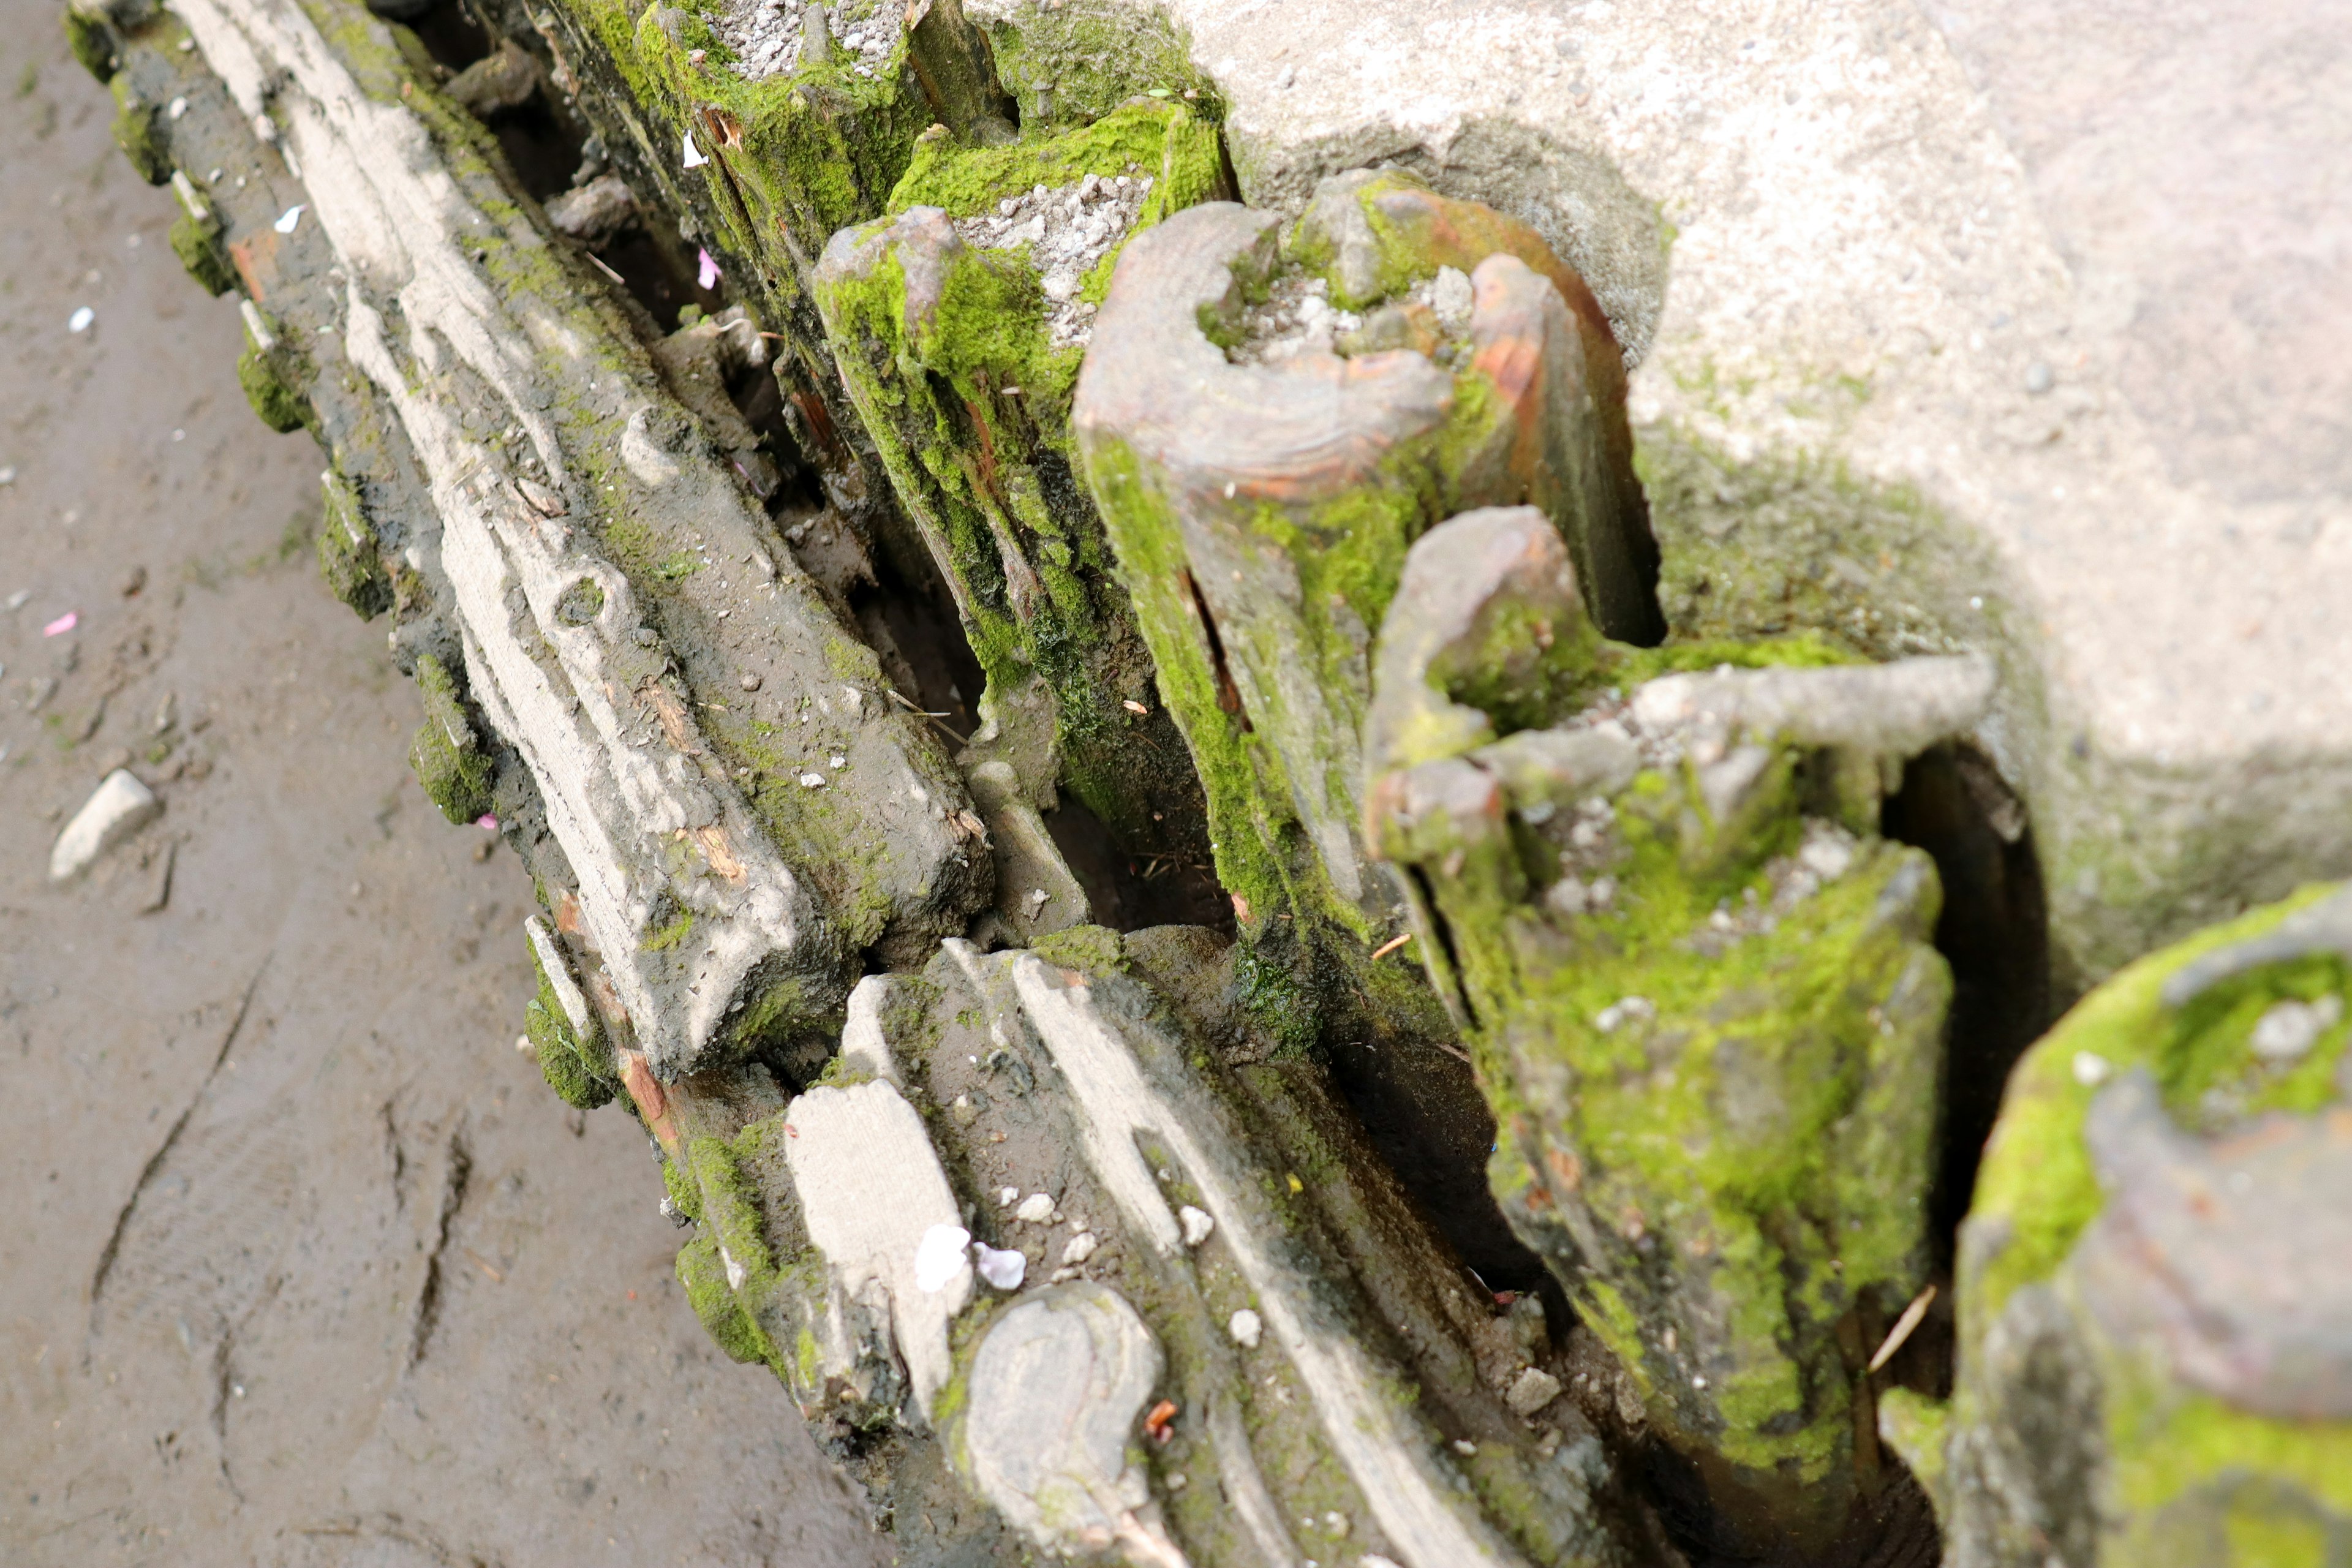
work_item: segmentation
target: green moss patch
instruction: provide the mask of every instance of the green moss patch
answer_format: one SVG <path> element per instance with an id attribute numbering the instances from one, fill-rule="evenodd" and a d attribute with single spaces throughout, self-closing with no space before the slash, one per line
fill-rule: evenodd
<path id="1" fill-rule="evenodd" d="M 288 383 L 271 358 L 249 343 L 236 363 L 237 379 L 254 412 L 269 429 L 281 434 L 301 428 L 314 417 L 308 400 Z"/>
<path id="2" fill-rule="evenodd" d="M 472 823 L 490 810 L 491 763 L 480 746 L 455 681 L 438 658 L 429 654 L 419 657 L 416 677 L 425 715 L 408 752 L 411 766 L 428 796 L 452 823 Z"/>

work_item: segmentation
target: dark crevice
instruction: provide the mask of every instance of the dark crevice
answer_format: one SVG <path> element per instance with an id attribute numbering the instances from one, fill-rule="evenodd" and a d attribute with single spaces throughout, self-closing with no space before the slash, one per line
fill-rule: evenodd
<path id="1" fill-rule="evenodd" d="M 962 624 L 943 587 L 928 594 L 907 585 L 886 558 L 875 563 L 880 582 L 852 595 L 852 606 L 869 644 L 887 638 L 917 688 L 904 692 L 960 747 L 979 726 L 977 702 L 986 678 L 964 635 Z"/>
<path id="2" fill-rule="evenodd" d="M 1107 826 L 1072 792 L 1065 790 L 1056 809 L 1042 817 L 1065 861 L 1087 895 L 1094 922 L 1126 932 L 1166 924 L 1207 927 L 1230 942 L 1236 927 L 1231 903 L 1208 864 L 1172 848 L 1163 853 L 1131 854 L 1122 849 Z"/>
<path id="3" fill-rule="evenodd" d="M 1881 823 L 1885 837 L 1925 849 L 1936 861 L 1944 896 L 1933 942 L 1951 967 L 1955 991 L 1948 1020 L 1942 1094 L 1944 1126 L 1929 1212 L 1938 1272 L 1950 1273 L 1957 1228 L 1969 1205 L 1980 1158 L 2011 1067 L 2051 1022 L 2047 909 L 2032 826 L 1990 761 L 1972 747 L 1958 742 L 1938 745 L 1907 764 L 1899 791 L 1885 802 Z"/>
<path id="4" fill-rule="evenodd" d="M 436 5 L 407 23 L 433 60 L 453 75 L 492 53 L 495 35 L 463 5 Z"/>
<path id="5" fill-rule="evenodd" d="M 1185 585 L 1209 645 L 1221 710 L 1237 717 L 1244 731 L 1250 731 L 1252 726 L 1231 673 L 1219 629 L 1194 577 L 1188 569 L 1185 574 Z"/>
<path id="6" fill-rule="evenodd" d="M 1381 1028 L 1367 998 L 1325 1032 L 1332 1079 L 1375 1149 L 1435 1227 L 1491 1291 L 1538 1291 L 1549 1275 L 1540 1259 L 1512 1232 L 1487 1183 L 1487 1164 L 1497 1133 L 1493 1113 L 1466 1058 L 1425 1039 Z M 1424 874 L 1418 868 L 1400 868 L 1412 880 L 1448 967 L 1459 973 L 1458 958 Z"/>
<path id="7" fill-rule="evenodd" d="M 1496 1137 L 1494 1116 L 1467 1063 L 1425 1042 L 1360 1028 L 1361 1038 L 1340 1040 L 1328 1048 L 1331 1079 L 1383 1162 L 1431 1223 L 1491 1292 L 1538 1292 L 1549 1277 L 1544 1262 L 1512 1232 L 1487 1183 L 1487 1163 Z"/>
<path id="8" fill-rule="evenodd" d="M 648 221 L 654 215 L 642 213 L 638 221 L 593 255 L 609 278 L 616 278 L 630 298 L 647 314 L 656 333 L 665 333 L 679 325 L 679 313 L 688 305 L 698 305 L 708 314 L 725 309 L 725 300 L 718 289 L 699 287 L 696 261 L 681 243 L 655 233 Z"/>
<path id="9" fill-rule="evenodd" d="M 585 132 L 568 117 L 550 108 L 541 99 L 496 117 L 490 128 L 516 179 L 533 199 L 541 203 L 572 188 L 573 174 L 580 168 Z"/>

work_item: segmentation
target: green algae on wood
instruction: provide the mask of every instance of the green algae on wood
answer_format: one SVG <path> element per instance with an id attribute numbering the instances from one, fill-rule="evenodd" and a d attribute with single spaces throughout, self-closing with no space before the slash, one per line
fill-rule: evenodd
<path id="1" fill-rule="evenodd" d="M 253 411 L 270 430 L 282 434 L 289 433 L 309 424 L 313 416 L 308 399 L 289 382 L 271 353 L 266 353 L 257 344 L 249 343 L 236 363 L 237 379 Z"/>
<path id="2" fill-rule="evenodd" d="M 324 515 L 316 547 L 322 576 L 331 593 L 366 621 L 394 607 L 394 589 L 376 535 L 365 516 L 358 492 L 347 479 L 330 469 L 321 477 L 325 494 Z"/>
<path id="3" fill-rule="evenodd" d="M 489 810 L 492 764 L 482 747 L 455 679 L 438 658 L 427 654 L 418 659 L 416 678 L 425 716 L 409 749 L 409 763 L 428 796 L 452 824 L 472 823 Z"/>
<path id="4" fill-rule="evenodd" d="M 1130 853 L 1181 846 L 1178 825 L 1198 821 L 1200 796 L 1152 688 L 1150 658 L 1114 572 L 1097 512 L 1072 477 L 1067 402 L 1080 352 L 1051 342 L 1037 273 L 1021 255 L 968 247 L 953 229 L 953 216 L 982 211 L 1005 194 L 1128 174 L 1154 181 L 1138 224 L 1213 191 L 1199 171 L 1213 167 L 1214 133 L 1182 109 L 1146 103 L 1124 109 L 1093 126 L 1034 142 L 961 151 L 929 134 L 891 200 L 899 216 L 836 235 L 817 274 L 817 295 L 844 380 L 934 562 L 953 590 L 967 637 L 989 681 L 982 710 L 1032 803 L 1047 807 L 1066 783 Z"/>

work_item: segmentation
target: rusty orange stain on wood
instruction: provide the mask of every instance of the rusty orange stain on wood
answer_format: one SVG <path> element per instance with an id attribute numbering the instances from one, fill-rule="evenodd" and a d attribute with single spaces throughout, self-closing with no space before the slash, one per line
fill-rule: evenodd
<path id="1" fill-rule="evenodd" d="M 279 237 L 273 228 L 265 228 L 234 242 L 226 247 L 231 260 L 253 300 L 257 303 L 264 301 L 268 294 L 264 277 L 275 278 L 275 256 Z"/>

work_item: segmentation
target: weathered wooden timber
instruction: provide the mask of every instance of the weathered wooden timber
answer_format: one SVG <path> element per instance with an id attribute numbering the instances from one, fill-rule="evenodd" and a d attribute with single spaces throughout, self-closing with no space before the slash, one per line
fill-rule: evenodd
<path id="1" fill-rule="evenodd" d="M 989 889 L 989 862 L 962 784 L 925 730 L 889 701 L 872 654 L 844 629 L 745 489 L 666 390 L 635 334 L 503 184 L 474 124 L 441 104 L 390 37 L 365 28 L 339 53 L 303 10 L 201 4 L 148 26 L 158 36 L 184 25 L 216 76 L 173 50 L 141 49 L 116 78 L 126 94 L 197 104 L 156 135 L 191 139 L 184 167 L 251 169 L 252 186 L 205 193 L 226 224 L 215 237 L 247 285 L 258 403 L 319 422 L 361 514 L 387 490 L 401 492 L 369 542 L 334 543 L 358 584 L 370 563 L 411 584 L 394 641 L 442 683 L 420 754 L 441 755 L 444 806 L 488 805 L 488 756 L 473 764 L 472 712 L 528 774 L 533 815 L 559 848 L 578 915 L 567 929 L 608 980 L 652 1068 L 665 1079 L 796 1037 L 829 1035 L 861 949 L 929 942 L 961 927 Z"/>
<path id="2" fill-rule="evenodd" d="M 1433 1025 L 1425 1000 L 1399 990 L 1365 955 L 1405 927 L 1404 889 L 1360 844 L 1361 720 L 1370 694 L 1369 652 L 1408 544 L 1438 519 L 1463 509 L 1534 500 L 1553 513 L 1593 565 L 1596 615 L 1621 635 L 1654 639 L 1657 626 L 1628 446 L 1593 395 L 1622 382 L 1611 340 L 1580 329 L 1560 289 L 1582 289 L 1532 232 L 1394 174 L 1327 181 L 1284 253 L 1275 216 L 1223 203 L 1194 208 L 1137 237 L 1123 253 L 1078 384 L 1074 418 L 1087 470 L 1167 695 L 1202 774 L 1220 870 L 1253 941 L 1297 922 L 1280 944 L 1307 947 L 1306 972 L 1336 971 L 1394 1028 L 1424 1033 Z M 1375 312 L 1350 342 L 1312 338 L 1268 363 L 1237 363 L 1254 302 L 1303 268 L 1327 300 Z M 1442 314 L 1411 295 L 1433 279 L 1469 290 Z"/>
<path id="3" fill-rule="evenodd" d="M 950 1232 L 941 1283 L 902 1272 L 892 1287 L 893 1317 L 952 1290 L 966 1243 L 990 1279 L 959 1333 L 949 1451 L 959 1472 L 1037 1545 L 1059 1551 L 1122 1538 L 1134 1560 L 1293 1563 L 1346 1547 L 1409 1563 L 1633 1561 L 1612 1519 L 1610 1468 L 1587 1424 L 1559 1394 L 1558 1352 L 1516 1334 L 1356 1141 L 1312 1070 L 1295 1064 L 1202 1070 L 1205 1015 L 1171 999 L 1231 987 L 1214 937 L 1191 927 L 1118 935 L 1079 927 L 1036 952 L 986 953 L 952 940 L 920 978 L 866 981 L 835 1079 L 735 1139 L 736 1169 L 750 1171 L 764 1147 L 789 1152 L 793 1187 L 762 1192 L 770 1209 L 809 1215 L 813 1196 L 877 1216 L 895 1208 L 869 1146 L 809 1150 L 820 1100 L 859 1094 L 917 1106 L 965 1205 L 929 1224 Z M 1075 1288 L 1082 1280 L 1126 1359 L 1158 1363 L 1145 1386 L 1166 1403 L 1140 1475 L 1099 1460 L 1090 1477 L 1104 1538 L 1094 1542 L 1020 1478 L 1036 1422 L 1074 1397 L 1053 1369 L 999 1344 L 1029 1334 L 1011 1287 Z M 837 1247 L 803 1220 L 818 1260 L 735 1281 L 753 1324 L 800 1324 L 819 1317 L 811 1299 L 855 1294 L 863 1241 Z M 856 1401 L 856 1364 L 804 1336 L 798 1353 L 772 1336 L 762 1345 L 814 1414 Z M 1512 1408 L 1504 1394 L 1545 1363 L 1546 1400 Z M 719 1152 L 695 1143 L 690 1154 L 709 1204 Z M 892 1215 L 911 1259 L 919 1207 Z M 1092 1399 L 1129 1400 L 1124 1373 Z M 906 1349 L 910 1374 L 929 1359 L 919 1340 Z M 1068 1420 L 1096 1420 L 1086 1400 Z"/>

